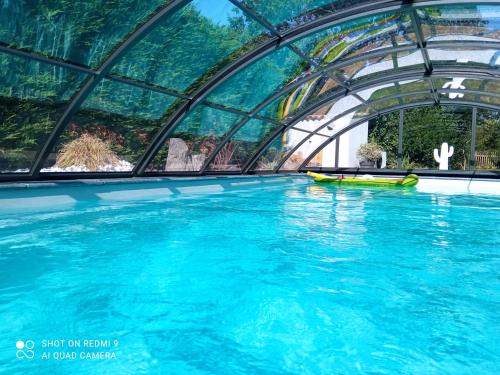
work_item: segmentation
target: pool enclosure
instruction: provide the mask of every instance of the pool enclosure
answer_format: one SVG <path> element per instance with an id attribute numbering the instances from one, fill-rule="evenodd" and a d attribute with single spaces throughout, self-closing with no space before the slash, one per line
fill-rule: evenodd
<path id="1" fill-rule="evenodd" d="M 452 172 L 496 176 L 500 167 L 500 1 L 467 1 L 265 0 L 200 0 L 40 1 L 3 2 L 0 15 L 0 179 L 6 181 L 63 178 L 266 173 L 312 170 L 362 169 L 402 173 L 407 170 L 437 170 L 433 149 L 454 150 L 448 167 Z M 362 165 L 358 150 L 365 143 L 378 143 L 383 158 L 370 166 Z"/>

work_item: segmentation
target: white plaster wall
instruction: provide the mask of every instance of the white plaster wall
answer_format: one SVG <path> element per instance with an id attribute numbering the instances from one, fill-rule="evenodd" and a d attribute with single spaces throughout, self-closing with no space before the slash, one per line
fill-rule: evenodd
<path id="1" fill-rule="evenodd" d="M 359 162 L 356 154 L 358 149 L 361 144 L 367 143 L 368 137 L 368 122 L 366 122 L 340 136 L 339 159 L 339 167 L 359 167 Z"/>

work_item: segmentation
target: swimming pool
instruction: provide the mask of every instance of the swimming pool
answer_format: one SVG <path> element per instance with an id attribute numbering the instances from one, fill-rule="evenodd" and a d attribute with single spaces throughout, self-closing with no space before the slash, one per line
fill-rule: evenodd
<path id="1" fill-rule="evenodd" d="M 94 200 L 91 186 L 86 187 L 88 199 L 31 210 L 11 208 L 0 211 L 0 362 L 5 373 L 108 374 L 498 374 L 500 369 L 499 319 L 500 303 L 500 196 L 427 194 L 416 191 L 345 189 L 301 183 L 282 183 L 215 194 L 171 194 L 163 199 L 113 200 Z M 34 359 L 27 358 L 32 343 Z M 16 348 L 16 342 L 23 341 L 24 348 Z"/>

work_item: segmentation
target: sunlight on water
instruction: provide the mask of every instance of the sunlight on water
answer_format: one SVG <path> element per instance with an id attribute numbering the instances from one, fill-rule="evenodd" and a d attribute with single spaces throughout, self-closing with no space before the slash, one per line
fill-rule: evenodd
<path id="1" fill-rule="evenodd" d="M 403 190 L 340 189 L 316 185 L 286 185 L 281 190 L 241 192 L 182 199 L 99 205 L 98 201 L 80 202 L 75 209 L 0 214 L 0 362 L 5 373 L 106 374 L 498 374 L 500 370 L 499 320 L 500 302 L 500 198 L 492 196 L 462 196 L 426 194 Z M 83 340 L 99 340 L 100 347 L 91 347 Z M 24 358 L 32 343 L 34 359 Z"/>

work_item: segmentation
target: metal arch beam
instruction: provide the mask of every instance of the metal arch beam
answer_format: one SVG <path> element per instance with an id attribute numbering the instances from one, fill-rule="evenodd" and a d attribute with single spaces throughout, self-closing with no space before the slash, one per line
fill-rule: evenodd
<path id="1" fill-rule="evenodd" d="M 418 46 L 421 52 L 427 74 L 427 75 L 432 76 L 433 66 L 426 47 L 426 42 L 424 37 L 420 20 L 419 16 L 417 14 L 415 9 L 410 9 L 409 13 L 411 21 L 416 37 Z M 439 103 L 439 97 L 436 92 L 435 86 L 433 82 L 432 78 L 429 79 L 429 84 L 433 98 L 437 106 Z"/>
<path id="2" fill-rule="evenodd" d="M 49 65 L 66 69 L 75 72 L 86 74 L 90 76 L 98 74 L 98 71 L 73 63 L 59 60 L 51 57 L 47 57 L 35 52 L 29 52 L 8 46 L 4 46 L 0 44 L 0 53 L 3 53 L 29 60 L 36 61 Z M 123 83 L 127 85 L 138 87 L 142 89 L 148 90 L 187 100 L 191 99 L 190 97 L 174 90 L 137 80 L 132 78 L 111 74 L 107 74 L 105 78 L 112 81 Z"/>
<path id="3" fill-rule="evenodd" d="M 33 60 L 54 66 L 61 67 L 73 71 L 83 73 L 90 75 L 94 75 L 97 73 L 95 71 L 89 68 L 75 64 L 44 56 L 40 54 L 31 52 L 0 44 L 0 52 L 19 57 L 29 60 Z"/>
<path id="4" fill-rule="evenodd" d="M 243 119 L 233 126 L 207 158 L 200 170 L 198 174 L 203 174 L 217 155 L 218 153 L 237 131 L 241 129 L 251 118 L 259 118 L 258 113 L 270 103 L 282 95 L 305 83 L 317 78 L 323 76 L 324 72 L 333 69 L 333 66 L 338 64 L 331 64 L 327 66 L 319 68 L 314 73 L 296 81 L 273 93 L 250 112 L 247 117 Z M 374 56 L 385 55 L 393 48 L 386 48 L 376 51 L 372 54 L 368 53 L 364 56 L 371 54 L 369 56 L 376 55 Z M 416 50 L 414 46 L 405 46 L 402 48 L 398 48 L 398 50 Z M 353 58 L 348 60 L 349 64 L 361 60 L 359 56 Z M 349 91 L 345 86 L 340 86 L 345 88 L 344 95 L 348 95 Z M 291 48 L 291 50 L 295 52 L 295 49 Z M 308 59 L 304 58 L 302 59 L 306 60 Z M 363 99 L 362 102 L 366 102 Z"/>
<path id="5" fill-rule="evenodd" d="M 252 111 L 253 114 L 259 112 L 274 100 L 297 87 L 311 80 L 320 76 L 324 72 L 340 68 L 351 65 L 354 63 L 375 57 L 384 56 L 393 53 L 409 51 L 417 52 L 418 48 L 414 45 L 406 45 L 398 47 L 388 47 L 379 49 L 365 53 L 340 62 L 335 62 L 320 68 L 313 73 L 282 88 L 271 95 L 267 98 Z M 467 46 L 477 48 L 495 48 L 500 50 L 500 42 L 466 41 L 438 41 L 430 43 L 427 44 L 433 48 L 437 48 L 441 47 L 446 48 L 460 47 Z"/>
<path id="6" fill-rule="evenodd" d="M 50 65 L 67 69 L 72 71 L 79 72 L 90 75 L 98 75 L 97 71 L 74 63 L 59 60 L 51 57 L 47 57 L 38 53 L 0 44 L 0 52 L 30 60 L 38 61 Z M 191 101 L 191 96 L 186 95 L 171 89 L 126 77 L 113 74 L 109 74 L 104 78 L 114 81 L 168 95 Z M 486 41 L 452 41 L 433 41 L 427 42 L 427 48 L 455 48 L 460 47 L 465 48 L 469 46 L 476 48 L 492 49 L 496 49 L 500 50 L 500 42 Z M 378 49 L 344 61 L 351 63 L 368 58 L 394 53 L 417 49 L 414 45 L 404 45 L 387 48 Z M 319 67 L 317 72 L 322 72 L 336 68 L 338 66 L 334 63 L 323 67 Z M 309 80 L 321 74 L 316 74 L 305 77 L 300 83 Z M 236 110 L 230 107 L 229 112 Z M 221 106 L 221 110 L 227 110 Z M 203 104 L 208 105 L 205 100 Z"/>
<path id="7" fill-rule="evenodd" d="M 238 122 L 225 136 L 222 140 L 207 158 L 198 174 L 203 174 L 217 155 L 217 154 L 238 130 L 239 130 L 253 117 L 259 117 L 257 114 L 274 100 L 297 87 L 321 76 L 325 73 L 340 67 L 351 65 L 355 62 L 371 57 L 384 56 L 391 53 L 403 51 L 413 51 L 417 52 L 418 50 L 414 45 L 406 46 L 384 48 L 377 50 L 340 62 L 336 62 L 323 67 L 319 67 L 315 73 L 296 81 L 273 93 L 250 112 L 247 117 Z M 495 47 L 500 49 L 500 43 L 494 42 L 479 42 L 472 41 L 464 44 L 476 47 L 487 48 Z M 444 46 L 451 47 L 463 46 L 464 42 L 450 41 L 446 41 L 443 43 L 435 41 L 432 45 L 436 47 Z M 430 83 L 430 88 L 437 105 L 439 100 L 433 83 Z M 346 95 L 351 92 L 350 87 L 340 84 L 345 90 L 342 94 Z M 363 103 L 367 102 L 357 94 L 352 95 Z M 311 62 L 309 58 L 301 56 L 302 58 Z"/>
<path id="8" fill-rule="evenodd" d="M 165 123 L 157 133 L 143 155 L 136 165 L 133 171 L 133 175 L 143 175 L 149 163 L 161 148 L 164 142 L 175 128 L 191 110 L 192 110 L 213 90 L 247 66 L 281 46 L 295 41 L 302 37 L 309 35 L 334 25 L 351 20 L 360 18 L 375 14 L 416 6 L 426 6 L 465 2 L 469 3 L 472 1 L 456 0 L 414 0 L 410 2 L 406 0 L 377 0 L 369 3 L 347 8 L 289 30 L 279 37 L 275 37 L 257 47 L 219 71 L 205 84 L 192 95 L 192 100 L 180 106 L 177 110 Z M 487 3 L 497 3 L 494 1 L 487 1 Z"/>
<path id="9" fill-rule="evenodd" d="M 323 149 L 331 142 L 350 130 L 360 125 L 365 122 L 384 114 L 404 109 L 431 106 L 435 105 L 434 101 L 423 101 L 421 102 L 413 103 L 409 105 L 391 107 L 360 119 L 346 127 L 340 130 L 335 134 L 331 136 L 311 153 L 297 169 L 297 172 L 301 170 Z M 500 106 L 494 105 L 478 104 L 474 102 L 457 100 L 442 100 L 439 105 L 448 106 L 464 106 L 473 108 L 476 107 L 493 110 L 500 110 Z"/>
<path id="10" fill-rule="evenodd" d="M 404 45 L 406 46 L 384 48 L 369 52 L 360 56 L 356 56 L 347 60 L 340 62 L 336 62 L 326 66 L 318 68 L 314 73 L 290 84 L 273 93 L 250 112 L 248 117 L 240 121 L 231 129 L 208 157 L 198 174 L 203 174 L 206 170 L 217 154 L 238 130 L 242 128 L 252 117 L 258 117 L 258 113 L 273 101 L 286 93 L 303 84 L 321 76 L 326 72 L 342 67 L 347 66 L 359 61 L 372 57 L 385 56 L 392 53 L 406 51 L 412 51 L 417 52 L 418 48 L 413 45 Z M 500 49 L 500 43 L 496 42 L 482 42 L 471 41 L 465 43 L 465 45 L 483 48 L 496 48 Z M 465 42 L 449 41 L 431 43 L 432 47 L 452 47 L 463 46 Z M 434 97 L 437 105 L 439 100 L 433 82 L 430 82 L 430 91 Z M 352 91 L 350 87 L 340 84 L 345 90 L 343 95 L 347 95 Z M 367 102 L 356 94 L 352 95 L 362 102 Z"/>
<path id="11" fill-rule="evenodd" d="M 95 74 L 89 77 L 78 92 L 73 97 L 63 114 L 59 119 L 44 145 L 37 155 L 30 171 L 30 176 L 34 176 L 38 175 L 45 161 L 55 144 L 60 134 L 62 133 L 73 116 L 78 110 L 82 104 L 102 79 L 104 79 L 118 61 L 122 57 L 153 29 L 172 14 L 183 7 L 188 4 L 192 0 L 175 0 L 164 7 L 155 14 L 147 21 L 130 34 L 106 59 L 96 71 Z"/>
<path id="12" fill-rule="evenodd" d="M 387 75 L 385 77 L 368 80 L 352 86 L 351 92 L 357 92 L 365 89 L 379 86 L 385 84 L 391 83 L 397 80 L 402 80 L 423 79 L 427 78 L 426 74 L 420 70 L 401 72 L 395 74 Z M 458 68 L 451 71 L 436 68 L 433 72 L 433 76 L 444 77 L 459 75 L 468 78 L 476 78 L 500 80 L 500 72 L 482 69 L 473 69 L 465 68 Z M 344 96 L 342 92 L 336 92 L 327 96 L 296 114 L 296 115 L 285 124 L 285 130 L 291 127 L 311 113 L 334 100 Z M 265 149 L 274 139 L 277 135 L 277 131 L 261 143 L 261 144 L 254 154 L 243 167 L 242 172 L 246 173 Z"/>
<path id="13" fill-rule="evenodd" d="M 367 105 L 362 104 L 351 108 L 330 119 L 313 131 L 311 132 L 310 136 L 305 137 L 295 146 L 291 150 L 287 152 L 273 170 L 276 173 L 286 162 L 295 152 L 298 149 L 308 140 L 313 136 L 329 125 L 333 123 L 341 118 L 346 116 L 351 113 L 355 112 L 363 108 L 367 108 L 374 104 L 385 101 L 395 99 L 401 100 L 399 102 L 399 106 L 405 106 L 401 99 L 404 97 L 423 94 L 430 94 L 430 90 L 425 91 L 417 91 L 405 93 L 400 93 L 380 98 L 371 102 Z M 287 128 L 286 130 L 295 128 Z"/>
<path id="14" fill-rule="evenodd" d="M 284 156 L 273 170 L 276 173 L 297 150 L 308 140 L 313 136 L 320 133 L 319 132 L 327 126 L 341 118 L 366 106 L 362 105 L 359 105 L 334 117 L 323 124 L 313 131 L 295 146 Z M 442 94 L 455 93 L 472 94 L 500 98 L 500 94 L 481 91 L 471 90 L 463 89 L 465 90 L 455 89 L 441 89 L 436 92 Z M 403 93 L 392 95 L 375 100 L 368 104 L 371 105 L 393 99 L 399 99 L 405 97 L 410 97 L 414 95 L 425 94 L 432 94 L 429 90 L 425 91 L 418 91 Z M 406 104 L 400 103 L 400 107 L 405 107 Z M 407 103 L 411 105 L 413 103 Z"/>
<path id="15" fill-rule="evenodd" d="M 277 29 L 264 17 L 255 11 L 238 0 L 229 0 L 234 6 L 238 8 L 255 21 L 261 25 L 269 31 L 274 35 L 281 38 L 281 36 Z"/>

